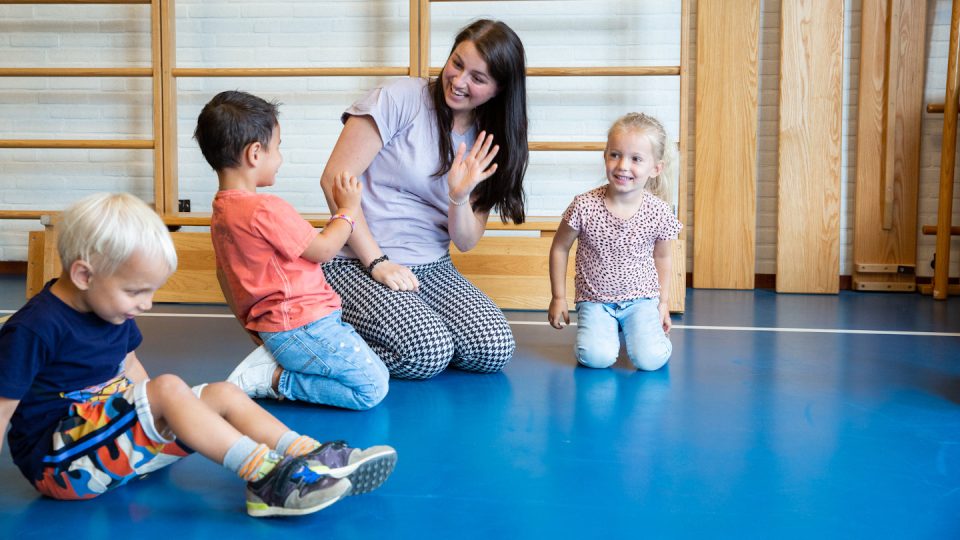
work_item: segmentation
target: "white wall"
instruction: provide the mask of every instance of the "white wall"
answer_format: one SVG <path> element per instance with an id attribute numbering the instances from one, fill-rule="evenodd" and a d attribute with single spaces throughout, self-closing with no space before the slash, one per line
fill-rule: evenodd
<path id="1" fill-rule="evenodd" d="M 317 67 L 406 65 L 408 61 L 408 0 L 291 0 L 270 2 L 229 0 L 178 0 L 177 5 L 177 67 Z M 431 65 L 441 65 L 458 28 L 482 15 L 507 21 L 524 40 L 530 66 L 677 65 L 680 57 L 680 2 L 656 0 L 547 0 L 520 2 L 433 3 Z M 191 139 L 196 115 L 207 99 L 220 90 L 238 88 L 280 101 L 285 161 L 273 191 L 306 213 L 326 211 L 317 181 L 340 129 L 339 112 L 378 81 L 374 78 L 180 78 L 178 84 L 180 198 L 190 198 L 194 211 L 208 211 L 217 182 Z M 147 66 L 150 42 L 147 6 L 67 5 L 0 5 L 0 65 L 7 67 Z M 145 79 L 81 78 L 0 78 L 0 138 L 151 138 L 150 85 Z M 611 121 L 628 110 L 643 110 L 659 116 L 675 136 L 679 128 L 679 82 L 677 77 L 529 78 L 528 83 L 532 140 L 602 140 Z M 0 150 L 0 209 L 58 209 L 89 191 L 124 190 L 152 199 L 152 153 L 147 150 Z M 757 273 L 775 274 L 777 137 L 779 58 L 779 0 L 766 0 L 762 3 L 758 161 Z M 527 182 L 530 216 L 557 216 L 575 195 L 602 182 L 602 157 L 596 152 L 533 152 Z M 840 274 L 851 273 L 857 78 L 859 62 L 859 0 L 847 0 L 844 100 L 844 178 Z M 942 102 L 945 80 L 950 1 L 929 0 L 927 99 Z M 935 223 L 942 115 L 925 115 L 921 182 L 921 223 Z M 0 221 L 0 260 L 26 260 L 26 230 L 40 228 L 35 222 Z M 934 238 L 920 237 L 918 273 L 929 276 Z M 688 238 L 692 243 L 693 169 L 688 166 Z"/>

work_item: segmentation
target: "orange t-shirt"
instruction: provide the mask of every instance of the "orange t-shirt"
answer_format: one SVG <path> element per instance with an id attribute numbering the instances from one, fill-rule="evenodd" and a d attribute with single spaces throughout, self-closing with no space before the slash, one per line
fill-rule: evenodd
<path id="1" fill-rule="evenodd" d="M 245 328 L 255 331 L 277 332 L 291 330 L 325 317 L 342 306 L 340 298 L 327 282 L 319 264 L 300 257 L 318 232 L 287 202 L 276 196 L 237 190 L 218 191 L 214 199 L 211 221 L 211 236 L 218 265 L 223 269 L 240 318 Z"/>

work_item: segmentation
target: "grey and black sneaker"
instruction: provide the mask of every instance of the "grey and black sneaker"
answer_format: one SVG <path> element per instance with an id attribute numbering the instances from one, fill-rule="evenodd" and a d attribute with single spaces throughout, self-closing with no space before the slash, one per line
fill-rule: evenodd
<path id="1" fill-rule="evenodd" d="M 348 479 L 335 478 L 315 471 L 304 458 L 285 457 L 262 479 L 247 484 L 246 495 L 247 514 L 256 517 L 262 517 L 278 515 L 303 515 L 318 511 L 329 506 L 351 493 L 352 485 Z"/>
<path id="2" fill-rule="evenodd" d="M 316 449 L 302 457 L 307 460 L 314 471 L 335 478 L 348 478 L 352 485 L 351 495 L 361 494 L 369 492 L 377 488 L 387 479 L 394 469 L 397 461 L 397 453 L 392 447 L 383 445 L 363 449 L 348 447 L 344 441 L 326 442 Z"/>

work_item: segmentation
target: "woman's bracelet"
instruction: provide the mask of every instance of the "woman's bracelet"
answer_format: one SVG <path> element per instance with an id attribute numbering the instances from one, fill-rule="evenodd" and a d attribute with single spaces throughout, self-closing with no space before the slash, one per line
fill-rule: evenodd
<path id="1" fill-rule="evenodd" d="M 372 261 L 366 268 L 367 272 L 371 274 L 375 267 L 380 263 L 389 260 L 388 256 L 385 254 L 377 258 Z"/>
<path id="2" fill-rule="evenodd" d="M 470 199 L 470 195 L 461 202 L 456 201 L 448 191 L 448 198 L 450 203 L 456 206 L 462 206 L 466 205 L 469 201 Z"/>
<path id="3" fill-rule="evenodd" d="M 331 216 L 328 222 L 328 225 L 337 219 L 341 219 L 346 221 L 350 225 L 351 229 L 351 233 L 355 230 L 355 220 L 349 216 L 345 214 L 336 214 Z"/>

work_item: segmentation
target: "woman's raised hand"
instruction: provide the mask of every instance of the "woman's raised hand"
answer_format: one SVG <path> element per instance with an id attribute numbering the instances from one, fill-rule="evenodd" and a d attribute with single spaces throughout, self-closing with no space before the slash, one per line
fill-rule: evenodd
<path id="1" fill-rule="evenodd" d="M 484 131 L 479 134 L 472 148 L 467 152 L 465 143 L 461 143 L 447 176 L 448 180 L 449 194 L 451 201 L 467 201 L 474 188 L 481 182 L 493 175 L 497 169 L 497 163 L 492 163 L 499 150 L 499 146 L 493 145 L 493 135 Z"/>

